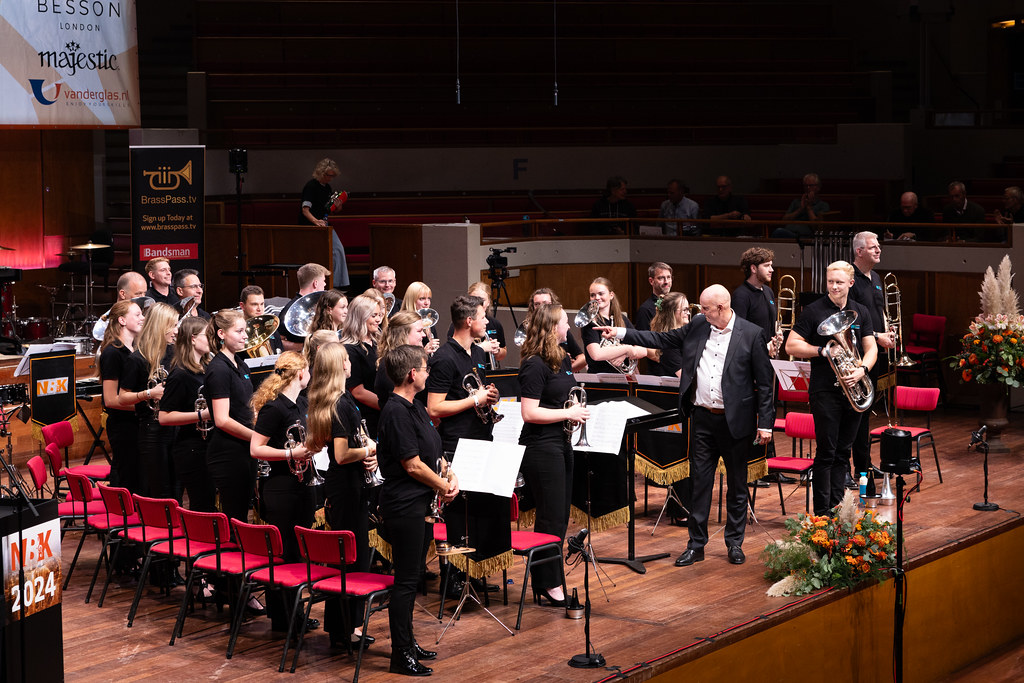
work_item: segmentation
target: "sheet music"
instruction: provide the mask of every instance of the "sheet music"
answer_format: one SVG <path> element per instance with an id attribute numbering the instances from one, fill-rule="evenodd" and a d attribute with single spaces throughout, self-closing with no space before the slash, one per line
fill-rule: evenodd
<path id="1" fill-rule="evenodd" d="M 493 442 L 517 445 L 519 441 L 524 422 L 522 416 L 520 402 L 513 398 L 507 399 L 503 398 L 494 407 L 496 411 L 505 417 L 493 427 L 492 434 Z"/>
<path id="2" fill-rule="evenodd" d="M 516 478 L 519 471 L 525 447 L 517 445 L 470 439 L 459 439 L 451 467 L 457 478 L 461 490 L 487 493 L 510 498 L 513 494 Z"/>
<path id="3" fill-rule="evenodd" d="M 631 418 L 649 414 L 648 412 L 626 401 L 607 401 L 602 403 L 587 406 L 590 412 L 590 418 L 586 424 L 589 447 L 582 447 L 574 445 L 574 450 L 595 452 L 618 453 L 620 449 L 626 421 Z M 571 438 L 574 444 L 579 440 L 579 431 Z"/>
<path id="4" fill-rule="evenodd" d="M 29 374 L 30 370 L 30 357 L 33 355 L 55 351 L 75 350 L 75 344 L 64 342 L 58 342 L 51 344 L 31 344 L 25 347 L 26 349 L 15 371 L 13 376 L 16 377 Z"/>
<path id="5" fill-rule="evenodd" d="M 327 471 L 329 468 L 329 463 L 330 461 L 326 445 L 322 450 L 313 455 L 312 458 L 315 468 L 322 471 Z"/>
<path id="6" fill-rule="evenodd" d="M 255 369 L 268 366 L 274 367 L 279 356 L 277 353 L 273 355 L 259 357 L 247 358 L 245 360 L 246 365 L 251 369 Z"/>
<path id="7" fill-rule="evenodd" d="M 809 387 L 809 380 L 811 372 L 811 366 L 809 361 L 792 361 L 776 359 L 770 361 L 774 369 L 780 385 L 785 391 L 807 391 Z"/>

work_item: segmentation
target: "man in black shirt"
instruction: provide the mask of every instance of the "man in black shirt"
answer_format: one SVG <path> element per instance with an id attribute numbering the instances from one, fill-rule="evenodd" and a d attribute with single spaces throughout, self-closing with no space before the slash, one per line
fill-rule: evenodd
<path id="1" fill-rule="evenodd" d="M 210 314 L 201 308 L 201 304 L 204 292 L 204 286 L 201 282 L 198 273 L 195 269 L 181 269 L 174 273 L 173 280 L 174 288 L 179 300 L 176 305 L 180 313 L 200 317 L 206 320 L 211 318 Z"/>
<path id="2" fill-rule="evenodd" d="M 890 213 L 889 221 L 895 223 L 934 223 L 934 214 L 925 208 L 920 206 L 918 196 L 913 192 L 904 192 L 900 198 L 900 206 Z M 904 241 L 912 240 L 933 241 L 944 239 L 944 234 L 932 228 L 915 228 L 907 231 L 901 226 L 893 226 L 893 232 L 898 232 L 896 239 Z M 886 239 L 892 239 L 892 234 L 886 233 Z"/>
<path id="3" fill-rule="evenodd" d="M 285 316 L 293 304 L 301 297 L 316 291 L 323 291 L 326 286 L 326 278 L 329 273 L 326 267 L 316 263 L 307 263 L 296 271 L 299 289 L 298 293 L 294 299 L 284 306 L 279 315 L 280 322 L 279 333 L 282 347 L 286 351 L 291 350 L 301 352 L 305 341 L 305 337 L 299 337 L 288 332 L 284 325 Z"/>
<path id="4" fill-rule="evenodd" d="M 854 267 L 845 261 L 835 261 L 826 268 L 827 295 L 804 308 L 787 340 L 785 349 L 792 357 L 811 360 L 810 405 L 815 427 L 816 453 L 812 469 L 813 483 L 813 509 L 815 514 L 825 514 L 842 501 L 851 451 L 860 423 L 861 414 L 857 412 L 838 385 L 841 380 L 847 387 L 857 387 L 873 366 L 878 356 L 870 312 L 857 302 L 849 299 L 849 291 L 854 281 Z M 850 328 L 855 346 L 860 354 L 860 363 L 845 377 L 838 379 L 825 355 L 830 352 L 835 357 L 836 348 L 826 351 L 826 345 L 833 339 L 817 333 L 819 325 L 833 314 L 847 310 L 856 312 L 857 318 Z"/>
<path id="5" fill-rule="evenodd" d="M 169 261 L 166 257 L 156 257 L 147 262 L 145 269 L 150 282 L 146 294 L 156 302 L 172 305 L 177 304 L 179 297 L 172 286 L 172 271 Z"/>
<path id="6" fill-rule="evenodd" d="M 746 277 L 745 281 L 732 292 L 732 307 L 737 315 L 761 327 L 770 341 L 768 349 L 769 357 L 776 358 L 782 342 L 782 333 L 776 334 L 777 310 L 771 283 L 774 270 L 773 265 L 774 254 L 771 250 L 761 247 L 753 247 L 745 251 L 741 256 L 741 267 Z"/>
<path id="7" fill-rule="evenodd" d="M 635 329 L 642 330 L 650 330 L 650 323 L 656 313 L 657 301 L 672 290 L 673 278 L 673 268 L 664 262 L 654 262 L 648 268 L 648 278 L 653 294 L 639 306 L 635 318 Z"/>

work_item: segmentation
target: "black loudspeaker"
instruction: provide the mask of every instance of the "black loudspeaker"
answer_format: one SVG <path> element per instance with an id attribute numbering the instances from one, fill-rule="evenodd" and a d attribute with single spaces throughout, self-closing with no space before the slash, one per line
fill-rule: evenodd
<path id="1" fill-rule="evenodd" d="M 247 149 L 229 149 L 229 173 L 247 173 Z"/>
<path id="2" fill-rule="evenodd" d="M 913 438 L 909 431 L 889 427 L 882 432 L 880 444 L 880 469 L 886 472 L 896 474 L 909 474 L 920 470 L 919 460 L 913 455 Z"/>

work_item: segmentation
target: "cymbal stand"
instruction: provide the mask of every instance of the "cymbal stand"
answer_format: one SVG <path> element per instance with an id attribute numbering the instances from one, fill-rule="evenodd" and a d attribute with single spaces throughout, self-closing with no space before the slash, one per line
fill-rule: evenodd
<path id="1" fill-rule="evenodd" d="M 481 602 L 476 591 L 472 586 L 472 580 L 467 570 L 463 586 L 461 596 L 452 616 L 447 624 L 437 638 L 436 644 L 440 643 L 442 638 L 455 621 L 459 619 L 462 611 L 466 603 L 467 599 L 471 599 L 486 612 L 495 621 L 511 635 L 514 636 L 515 632 L 509 628 Z M 465 516 L 466 532 L 466 537 L 468 542 L 469 536 L 469 506 L 467 492 L 462 492 L 462 496 L 466 512 Z"/>
<path id="2" fill-rule="evenodd" d="M 18 331 L 16 308 L 18 308 L 13 288 L 13 282 L 2 282 L 0 285 L 0 296 L 5 304 L 0 309 L 0 313 L 4 314 L 0 320 L 0 336 L 6 330 L 10 331 L 10 337 L 19 342 L 21 341 Z M 9 306 L 6 305 L 9 299 Z"/>

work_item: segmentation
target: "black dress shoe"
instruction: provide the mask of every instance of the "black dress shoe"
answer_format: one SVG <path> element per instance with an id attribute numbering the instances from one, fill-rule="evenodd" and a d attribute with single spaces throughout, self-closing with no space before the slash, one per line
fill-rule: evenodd
<path id="1" fill-rule="evenodd" d="M 367 634 L 360 635 L 353 633 L 350 636 L 350 642 L 354 645 L 359 645 L 361 641 L 364 646 L 368 646 L 374 643 L 376 639 L 372 636 Z"/>
<path id="2" fill-rule="evenodd" d="M 758 488 L 766 488 L 770 487 L 771 483 L 767 478 L 763 478 L 756 480 L 755 485 Z"/>
<path id="3" fill-rule="evenodd" d="M 796 483 L 797 479 L 793 477 L 780 472 L 781 473 L 776 473 L 776 481 L 783 483 Z"/>
<path id="4" fill-rule="evenodd" d="M 543 607 L 545 599 L 551 606 L 558 607 L 565 607 L 566 601 L 564 597 L 561 599 L 555 599 L 550 596 L 547 591 L 540 591 L 535 593 L 536 602 Z"/>
<path id="5" fill-rule="evenodd" d="M 679 556 L 675 562 L 675 566 L 681 567 L 688 566 L 700 561 L 704 560 L 704 549 L 688 549 Z"/>
<path id="6" fill-rule="evenodd" d="M 670 521 L 670 525 L 684 528 L 688 526 L 688 517 L 672 517 Z"/>
<path id="7" fill-rule="evenodd" d="M 844 486 L 847 489 L 858 489 L 859 487 L 858 483 L 854 480 L 851 474 L 847 471 L 845 479 Z"/>
<path id="8" fill-rule="evenodd" d="M 409 648 L 397 649 L 392 652 L 389 670 L 392 673 L 411 676 L 427 676 L 432 674 L 432 669 L 419 663 L 413 646 Z"/>
<path id="9" fill-rule="evenodd" d="M 487 592 L 494 593 L 499 591 L 499 588 L 497 584 L 485 584 L 482 579 L 473 578 L 471 581 L 471 586 L 479 593 Z"/>
<path id="10" fill-rule="evenodd" d="M 730 563 L 739 565 L 745 563 L 745 555 L 740 546 L 730 546 L 728 549 L 728 559 Z"/>
<path id="11" fill-rule="evenodd" d="M 414 644 L 413 649 L 418 660 L 432 660 L 436 659 L 438 653 L 436 651 L 424 650 L 416 641 Z"/>

